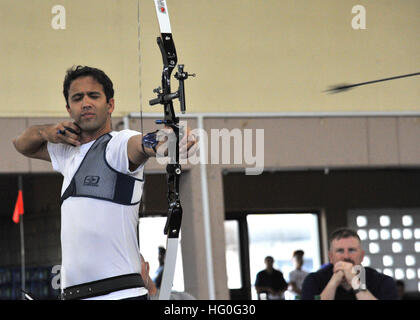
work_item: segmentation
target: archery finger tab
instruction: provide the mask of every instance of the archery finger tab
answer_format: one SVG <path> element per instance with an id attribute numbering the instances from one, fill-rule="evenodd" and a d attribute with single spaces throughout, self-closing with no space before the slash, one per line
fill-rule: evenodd
<path id="1" fill-rule="evenodd" d="M 80 130 L 78 131 L 81 131 L 81 127 L 75 122 L 72 123 Z"/>
<path id="2" fill-rule="evenodd" d="M 80 134 L 73 129 L 73 128 L 65 126 L 64 128 L 65 128 L 64 132 L 66 130 L 70 132 L 71 133 L 76 134 L 74 135 L 78 135 Z"/>

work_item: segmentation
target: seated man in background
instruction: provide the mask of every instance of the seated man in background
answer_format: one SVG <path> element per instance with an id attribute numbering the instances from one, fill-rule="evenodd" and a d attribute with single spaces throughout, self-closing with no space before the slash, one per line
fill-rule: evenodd
<path id="1" fill-rule="evenodd" d="M 361 241 L 356 232 L 350 229 L 344 228 L 335 231 L 330 238 L 329 249 L 328 253 L 330 264 L 314 273 L 311 273 L 305 278 L 302 289 L 302 299 L 307 300 L 311 300 L 318 296 L 322 300 L 398 300 L 397 290 L 394 279 L 371 268 L 361 266 L 365 253 L 361 246 Z M 356 271 L 360 271 L 358 275 Z"/>

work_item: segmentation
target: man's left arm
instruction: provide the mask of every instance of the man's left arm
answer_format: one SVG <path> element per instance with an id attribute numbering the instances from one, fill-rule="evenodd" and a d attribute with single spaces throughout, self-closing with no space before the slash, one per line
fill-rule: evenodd
<path id="1" fill-rule="evenodd" d="M 376 298 L 379 300 L 397 300 L 399 299 L 398 294 L 397 287 L 394 279 L 388 276 L 381 274 L 381 278 L 377 281 L 380 281 L 380 284 L 377 296 Z"/>
<path id="2" fill-rule="evenodd" d="M 375 297 L 368 289 L 364 290 L 356 290 L 355 295 L 358 300 L 394 300 L 398 299 L 397 291 L 396 287 L 395 282 L 391 277 L 387 277 L 378 279 L 379 283 L 380 281 L 379 288 L 380 288 Z M 356 274 L 353 272 L 353 266 L 351 263 L 340 261 L 334 267 L 335 270 L 343 270 L 345 274 L 346 279 L 349 285 L 353 285 L 353 283 L 356 279 L 360 284 L 360 278 L 356 278 Z"/>
<path id="3" fill-rule="evenodd" d="M 127 153 L 130 164 L 130 171 L 133 171 L 146 162 L 151 157 L 156 157 L 156 150 L 161 156 L 166 156 L 168 153 L 167 145 L 168 135 L 173 134 L 172 129 L 168 128 L 160 129 L 160 135 L 156 133 L 156 145 L 154 149 L 143 142 L 143 135 L 141 134 L 130 137 L 127 144 Z M 187 134 L 179 141 L 179 150 L 180 158 L 185 158 L 194 153 L 197 149 L 197 139 L 190 129 L 186 127 Z"/>
<path id="4" fill-rule="evenodd" d="M 355 294 L 357 299 L 360 300 L 398 300 L 398 295 L 396 285 L 394 280 L 390 277 L 386 277 L 378 279 L 379 282 L 380 280 L 379 289 L 375 297 L 369 290 L 363 291 L 359 291 Z"/>
<path id="5" fill-rule="evenodd" d="M 130 171 L 135 171 L 139 166 L 143 164 L 152 156 L 157 156 L 152 148 L 148 148 L 146 147 L 142 148 L 142 139 L 144 135 L 141 134 L 130 137 L 127 143 L 127 154 L 129 161 L 129 167 Z"/>
<path id="6" fill-rule="evenodd" d="M 358 301 L 359 300 L 379 300 L 368 290 L 364 290 L 366 291 L 358 291 L 355 295 Z"/>

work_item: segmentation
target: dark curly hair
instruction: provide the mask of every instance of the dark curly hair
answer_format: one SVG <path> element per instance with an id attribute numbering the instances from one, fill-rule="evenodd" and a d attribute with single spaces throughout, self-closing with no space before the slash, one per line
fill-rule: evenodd
<path id="1" fill-rule="evenodd" d="M 113 98 L 114 94 L 113 84 L 109 77 L 101 70 L 96 68 L 85 66 L 78 65 L 77 67 L 73 67 L 67 70 L 65 78 L 63 84 L 63 93 L 68 107 L 68 101 L 69 89 L 72 82 L 79 77 L 83 77 L 90 76 L 103 86 L 103 89 L 108 103 L 111 98 Z"/>

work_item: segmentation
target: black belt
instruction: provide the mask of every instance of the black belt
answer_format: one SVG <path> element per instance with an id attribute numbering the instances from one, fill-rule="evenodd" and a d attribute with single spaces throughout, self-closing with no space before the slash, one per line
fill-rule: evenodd
<path id="1" fill-rule="evenodd" d="M 68 300 L 83 299 L 91 297 L 103 295 L 112 292 L 127 289 L 141 287 L 145 287 L 144 283 L 140 274 L 134 273 L 99 280 L 65 288 L 61 296 L 62 300 Z"/>

